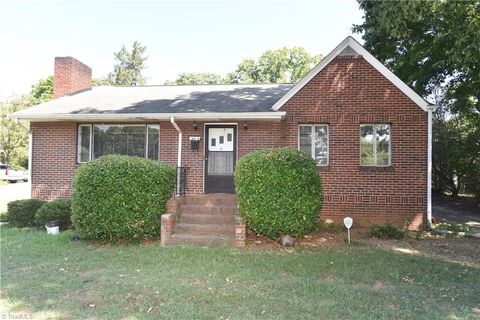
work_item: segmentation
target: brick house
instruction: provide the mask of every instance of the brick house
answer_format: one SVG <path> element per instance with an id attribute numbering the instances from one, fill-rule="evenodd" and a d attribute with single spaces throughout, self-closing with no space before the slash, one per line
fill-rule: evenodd
<path id="1" fill-rule="evenodd" d="M 175 233 L 175 222 L 185 210 L 192 214 L 184 229 L 203 220 L 193 214 L 202 212 L 207 216 L 215 211 L 231 211 L 227 208 L 204 210 L 208 203 L 222 207 L 234 206 L 235 202 L 228 194 L 234 192 L 232 173 L 237 159 L 254 150 L 286 146 L 297 148 L 311 155 L 317 163 L 325 194 L 321 217 L 339 222 L 347 215 L 352 216 L 358 225 L 390 222 L 400 225 L 408 224 L 414 229 L 431 216 L 430 182 L 431 160 L 431 106 L 376 59 L 351 37 L 347 37 L 297 84 L 106 87 L 91 88 L 91 69 L 72 57 L 55 58 L 54 100 L 16 113 L 12 117 L 29 121 L 31 130 L 31 167 L 32 197 L 48 200 L 70 196 L 71 185 L 75 170 L 80 165 L 104 154 L 117 153 L 141 156 L 174 164 L 183 169 L 176 191 L 187 193 L 183 200 L 172 201 L 170 206 L 173 216 L 165 215 L 166 226 L 162 232 Z"/>

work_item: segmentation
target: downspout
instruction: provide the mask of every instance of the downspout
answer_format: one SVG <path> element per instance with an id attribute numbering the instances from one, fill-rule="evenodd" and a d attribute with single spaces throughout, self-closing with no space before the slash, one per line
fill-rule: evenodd
<path id="1" fill-rule="evenodd" d="M 28 133 L 29 144 L 28 155 L 28 180 L 31 185 L 32 179 L 31 181 L 32 176 L 32 172 L 33 154 L 33 134 L 30 130 Z"/>
<path id="2" fill-rule="evenodd" d="M 433 230 L 432 223 L 432 193 L 431 195 L 432 189 L 432 113 L 434 109 L 430 107 L 427 109 L 428 113 L 428 154 L 427 177 L 427 223 L 428 229 Z"/>
<path id="3" fill-rule="evenodd" d="M 432 220 L 432 133 L 433 135 L 432 128 L 432 113 L 436 110 L 437 106 L 427 106 L 428 116 L 428 154 L 427 177 L 427 228 L 432 232 L 438 234 L 448 234 L 453 233 L 450 231 L 437 229 L 433 227 Z"/>
<path id="4" fill-rule="evenodd" d="M 172 124 L 178 132 L 179 136 L 178 137 L 178 144 L 177 163 L 177 183 L 176 194 L 177 198 L 179 196 L 180 184 L 180 180 L 178 177 L 179 168 L 181 167 L 181 163 L 182 143 L 182 131 L 176 122 L 174 116 L 173 117 L 172 115 L 170 120 Z"/>

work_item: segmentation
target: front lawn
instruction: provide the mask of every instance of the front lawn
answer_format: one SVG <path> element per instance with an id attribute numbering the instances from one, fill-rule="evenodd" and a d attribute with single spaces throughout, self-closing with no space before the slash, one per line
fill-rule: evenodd
<path id="1" fill-rule="evenodd" d="M 1 315 L 21 315 L 35 318 L 114 319 L 354 319 L 476 319 L 480 316 L 480 269 L 473 266 L 469 267 L 436 259 L 392 252 L 360 244 L 328 249 L 282 249 L 248 248 L 244 249 L 220 248 L 176 247 L 162 248 L 158 242 L 149 245 L 113 246 L 71 241 L 69 231 L 56 237 L 28 229 L 13 229 L 1 226 Z"/>

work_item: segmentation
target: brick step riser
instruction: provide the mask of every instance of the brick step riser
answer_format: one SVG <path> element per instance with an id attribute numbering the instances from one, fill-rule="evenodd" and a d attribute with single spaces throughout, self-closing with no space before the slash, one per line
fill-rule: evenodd
<path id="1" fill-rule="evenodd" d="M 180 212 L 183 213 L 192 214 L 223 215 L 235 215 L 236 213 L 237 208 L 233 206 L 199 206 L 181 205 L 180 208 Z"/>
<path id="2" fill-rule="evenodd" d="M 180 216 L 179 221 L 180 223 L 193 224 L 229 224 L 233 225 L 237 222 L 234 216 L 226 215 L 208 215 L 184 214 Z"/>
<path id="3" fill-rule="evenodd" d="M 235 225 L 212 225 L 190 224 L 177 224 L 175 227 L 175 233 L 180 233 L 196 235 L 202 235 L 223 236 L 235 236 Z"/>
<path id="4" fill-rule="evenodd" d="M 234 199 L 189 199 L 187 198 L 182 201 L 182 204 L 188 205 L 192 205 L 213 206 L 217 206 L 221 205 L 230 206 L 236 206 L 237 204 L 236 200 Z"/>
<path id="5" fill-rule="evenodd" d="M 178 244 L 193 245 L 220 245 L 218 246 L 225 245 L 232 245 L 234 244 L 234 240 L 233 238 L 229 238 L 225 239 L 226 238 L 206 239 L 199 239 L 188 237 L 188 235 L 182 236 L 184 235 L 177 235 L 176 237 L 172 237 L 167 244 L 172 245 Z"/>

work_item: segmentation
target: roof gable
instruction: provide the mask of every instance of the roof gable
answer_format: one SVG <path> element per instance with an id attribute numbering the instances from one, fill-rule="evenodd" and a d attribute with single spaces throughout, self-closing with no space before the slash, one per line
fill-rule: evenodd
<path id="1" fill-rule="evenodd" d="M 427 111 L 429 103 L 426 101 L 385 66 L 371 54 L 351 36 L 348 36 L 301 80 L 294 86 L 280 99 L 272 107 L 273 110 L 278 110 L 298 92 L 330 63 L 335 57 L 345 55 L 360 55 L 371 65 L 391 82 L 408 97 L 419 106 L 422 110 Z"/>

